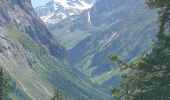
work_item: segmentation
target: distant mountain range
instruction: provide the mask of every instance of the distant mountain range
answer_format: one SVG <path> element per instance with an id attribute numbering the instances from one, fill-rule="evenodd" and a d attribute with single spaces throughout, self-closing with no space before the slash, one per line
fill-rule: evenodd
<path id="1" fill-rule="evenodd" d="M 39 7 L 35 8 L 35 9 L 37 13 L 45 23 L 50 24 L 54 24 L 59 22 L 67 18 L 71 18 L 74 19 L 74 16 L 78 15 L 84 10 L 91 8 L 93 4 L 93 1 L 91 0 L 51 0 L 51 1 L 46 4 L 46 5 Z"/>

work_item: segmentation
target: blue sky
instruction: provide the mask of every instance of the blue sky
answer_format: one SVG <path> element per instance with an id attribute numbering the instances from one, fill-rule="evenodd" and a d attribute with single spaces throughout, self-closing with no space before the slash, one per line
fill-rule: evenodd
<path id="1" fill-rule="evenodd" d="M 45 4 L 51 0 L 31 0 L 32 2 L 33 7 L 41 6 Z"/>

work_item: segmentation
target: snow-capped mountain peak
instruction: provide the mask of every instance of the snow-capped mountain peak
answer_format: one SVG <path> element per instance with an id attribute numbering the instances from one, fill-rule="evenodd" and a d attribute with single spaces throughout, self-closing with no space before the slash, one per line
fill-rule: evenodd
<path id="1" fill-rule="evenodd" d="M 38 7 L 35 9 L 37 13 L 45 23 L 50 24 L 54 24 L 59 22 L 66 18 L 74 16 L 79 14 L 84 10 L 91 8 L 93 4 L 92 2 L 90 3 L 83 0 L 51 0 L 50 2 L 43 6 L 39 7 Z"/>
<path id="2" fill-rule="evenodd" d="M 61 5 L 66 8 L 75 8 L 83 10 L 88 9 L 92 7 L 92 4 L 90 4 L 84 1 L 80 0 L 54 0 L 55 3 Z"/>
<path id="3" fill-rule="evenodd" d="M 64 7 L 70 7 L 67 2 L 67 0 L 54 0 L 54 2 L 59 4 L 63 6 Z"/>

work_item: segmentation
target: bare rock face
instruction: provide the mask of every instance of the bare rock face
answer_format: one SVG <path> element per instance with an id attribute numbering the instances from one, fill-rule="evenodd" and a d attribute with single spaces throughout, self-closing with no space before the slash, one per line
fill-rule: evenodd
<path id="1" fill-rule="evenodd" d="M 14 27 L 18 30 L 22 32 L 23 32 L 27 33 L 30 37 L 36 41 L 41 43 L 47 46 L 50 50 L 51 54 L 58 58 L 63 59 L 66 57 L 66 53 L 65 48 L 64 48 L 58 44 L 56 40 L 53 39 L 53 37 L 49 31 L 46 27 L 44 23 L 39 19 L 34 11 L 31 4 L 31 0 L 1 0 L 0 3 L 0 25 L 12 25 L 12 27 Z"/>

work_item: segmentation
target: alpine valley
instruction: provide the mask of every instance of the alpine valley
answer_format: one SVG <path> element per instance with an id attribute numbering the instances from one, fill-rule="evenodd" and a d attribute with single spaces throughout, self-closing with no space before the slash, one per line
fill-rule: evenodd
<path id="1" fill-rule="evenodd" d="M 156 10 L 149 10 L 145 4 L 145 0 L 52 0 L 43 6 L 33 8 L 30 0 L 0 0 L 0 66 L 8 73 L 12 80 L 12 84 L 15 92 L 10 94 L 7 100 L 49 100 L 53 96 L 53 92 L 57 89 L 61 90 L 67 99 L 68 100 L 113 100 L 110 91 L 111 86 L 119 84 L 120 77 L 120 69 L 107 57 L 111 54 L 116 54 L 126 62 L 130 62 L 134 60 L 138 57 L 144 55 L 149 52 L 153 42 L 152 41 L 155 37 L 158 30 L 156 25 L 158 16 Z"/>
<path id="2" fill-rule="evenodd" d="M 59 89 L 64 92 L 65 97 L 69 97 L 68 100 L 84 100 L 88 100 L 92 99 L 101 100 L 109 99 L 110 98 L 107 94 L 103 93 L 97 89 L 94 88 L 84 80 L 77 74 L 75 72 L 76 70 L 68 66 L 68 54 L 65 48 L 61 46 L 46 27 L 44 23 L 40 19 L 35 12 L 31 4 L 31 0 L 0 0 L 0 66 L 4 68 L 6 72 L 10 75 L 13 80 L 14 93 L 10 94 L 9 99 L 16 100 L 49 100 L 52 96 L 55 89 Z"/>
<path id="3" fill-rule="evenodd" d="M 114 65 L 114 63 L 107 57 L 111 54 L 116 54 L 125 61 L 128 62 L 135 60 L 138 57 L 146 54 L 150 49 L 152 45 L 154 39 L 157 32 L 157 28 L 156 23 L 158 15 L 156 10 L 150 10 L 146 7 L 145 0 L 98 0 L 96 1 L 92 1 L 94 5 L 90 8 L 83 11 L 73 19 L 70 17 L 64 19 L 57 23 L 48 26 L 49 29 L 62 46 L 63 45 L 67 49 L 68 53 L 69 64 L 75 68 L 88 77 L 89 81 L 93 83 L 96 86 L 98 86 L 108 90 L 114 84 L 118 83 L 120 71 L 118 67 Z"/>

